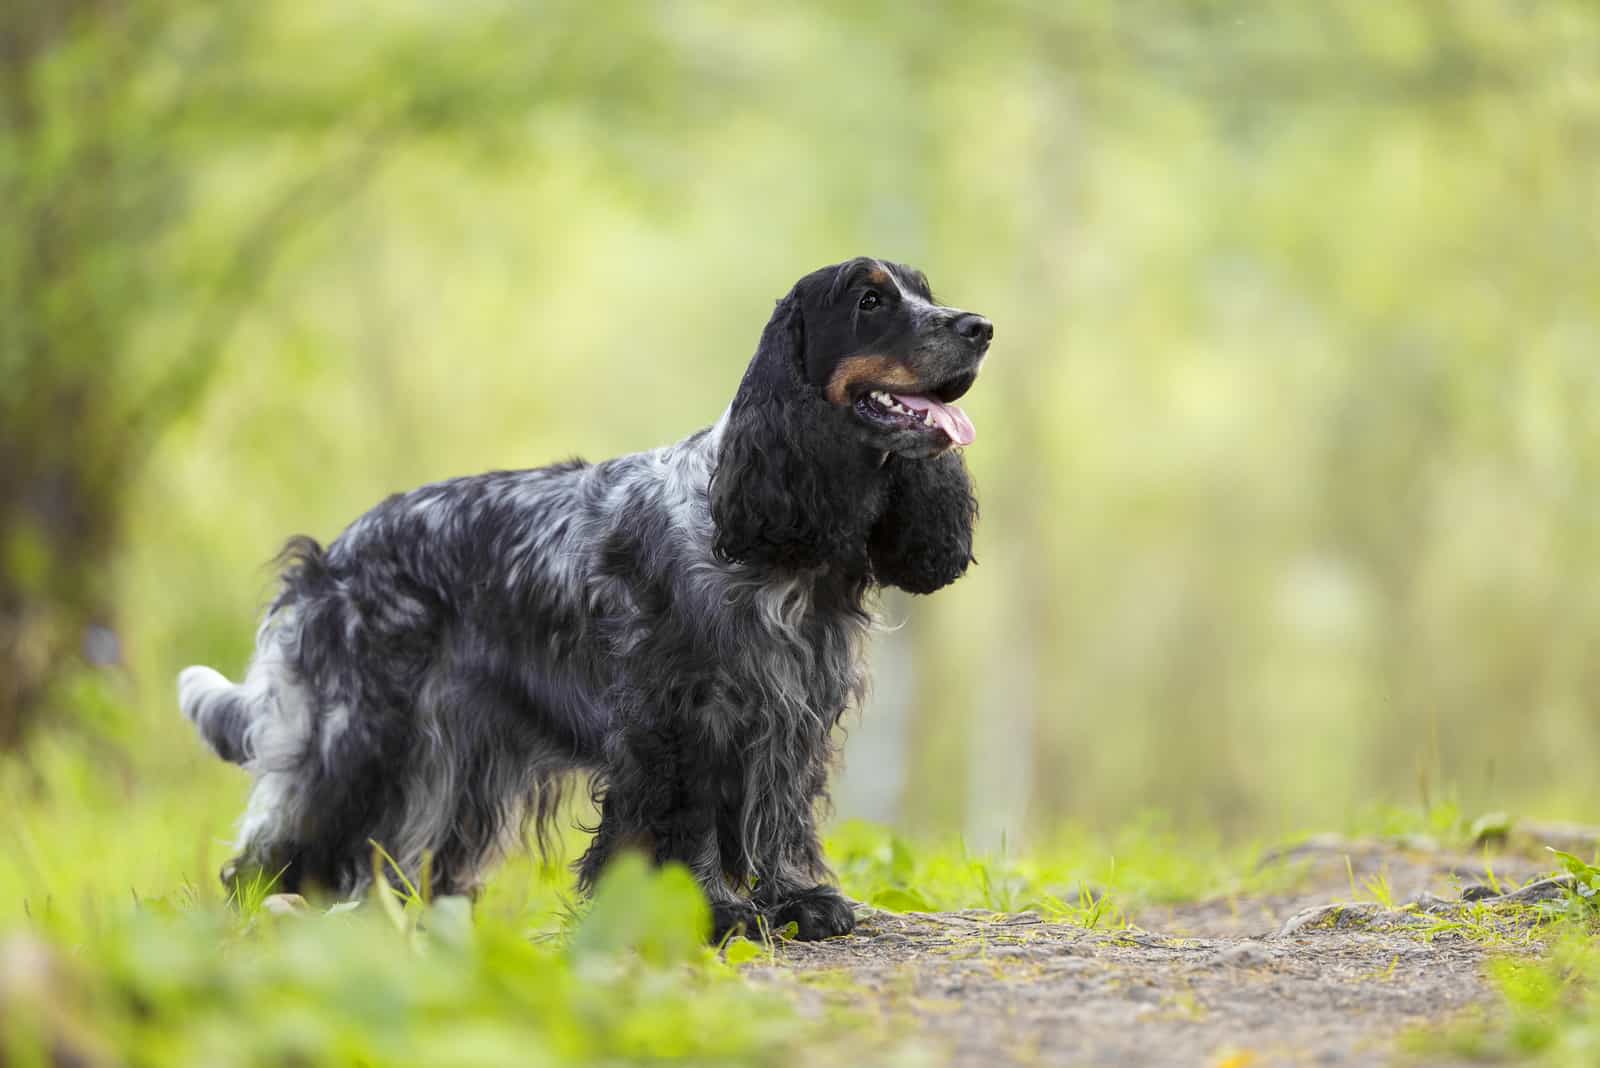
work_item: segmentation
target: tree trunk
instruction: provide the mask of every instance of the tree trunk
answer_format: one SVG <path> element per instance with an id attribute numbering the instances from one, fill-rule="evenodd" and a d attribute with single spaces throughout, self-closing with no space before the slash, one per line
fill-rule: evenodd
<path id="1" fill-rule="evenodd" d="M 14 744 L 48 695 L 53 680 L 77 664 L 90 621 L 110 617 L 104 582 L 124 480 L 122 452 L 106 448 L 106 370 L 114 365 L 110 350 L 125 335 L 116 311 L 134 301 L 107 302 L 95 290 L 108 282 L 96 253 L 100 242 L 126 236 L 131 224 L 113 217 L 133 206 L 112 196 L 117 170 L 109 136 L 85 115 L 68 160 L 50 159 L 50 137 L 59 135 L 60 116 L 48 116 L 40 98 L 43 65 L 63 42 L 90 20 L 112 16 L 106 0 L 14 0 L 0 9 L 0 153 L 0 199 L 9 204 L 4 271 L 0 278 L 0 365 L 7 387 L 0 399 L 0 746 Z M 109 58 L 82 87 L 86 98 L 115 88 L 123 66 Z"/>

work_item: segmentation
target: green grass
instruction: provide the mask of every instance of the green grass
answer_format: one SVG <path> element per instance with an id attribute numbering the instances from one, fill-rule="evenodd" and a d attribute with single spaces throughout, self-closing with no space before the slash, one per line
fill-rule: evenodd
<path id="1" fill-rule="evenodd" d="M 1442 1054 L 1488 1062 L 1525 1062 L 1559 1067 L 1600 1063 L 1600 942 L 1595 925 L 1567 916 L 1545 930 L 1538 953 L 1507 955 L 1491 960 L 1486 967 L 1497 996 L 1494 1003 L 1448 1023 L 1416 1032 L 1406 1045 L 1422 1056 Z"/>
<path id="2" fill-rule="evenodd" d="M 1442 1027 L 1423 1030 L 1414 1035 L 1410 1044 L 1421 1054 L 1444 1052 L 1483 1061 L 1515 1061 L 1561 1066 L 1600 1063 L 1600 866 L 1568 853 L 1552 850 L 1553 859 L 1573 877 L 1573 884 L 1564 901 L 1526 910 L 1538 913 L 1538 922 L 1529 924 L 1523 952 L 1505 954 L 1490 961 L 1487 968 L 1498 998 L 1487 1010 L 1473 1012 Z"/>
<path id="3" fill-rule="evenodd" d="M 514 856 L 498 871 L 473 910 L 458 900 L 431 901 L 424 885 L 372 898 L 357 908 L 283 916 L 263 911 L 264 884 L 226 901 L 216 879 L 247 785 L 244 775 L 206 756 L 177 722 L 126 720 L 108 700 L 103 730 L 41 734 L 22 758 L 0 758 L 0 1046 L 0 1064 L 45 1064 L 47 1047 L 134 1065 L 541 1065 L 659 1063 L 778 1065 L 815 1060 L 831 1049 L 844 1060 L 893 1061 L 902 1037 L 839 997 L 812 1012 L 740 972 L 774 957 L 768 948 L 740 940 L 719 951 L 705 945 L 706 907 L 684 871 L 651 872 L 635 861 L 613 867 L 592 904 L 576 901 L 565 859 Z M 953 838 L 913 842 L 881 827 L 847 822 L 830 831 L 827 850 L 847 894 L 887 910 L 1029 910 L 1094 929 L 1117 929 L 1147 905 L 1272 890 L 1297 877 L 1292 864 L 1257 868 L 1258 852 L 1147 818 L 1102 834 L 1068 828 L 1025 849 L 981 853 Z M 1446 1041 L 1561 1055 L 1599 1037 L 1600 953 L 1574 938 L 1546 963 L 1516 958 L 1495 967 L 1513 1023 L 1503 1031 L 1456 1029 Z M 1458 813 L 1384 814 L 1382 832 L 1465 836 Z M 1569 924 L 1592 923 L 1592 896 L 1574 895 Z M 1385 882 L 1370 880 L 1357 890 L 1381 901 L 1393 896 Z M 583 843 L 574 834 L 561 844 L 568 857 Z"/>
<path id="4" fill-rule="evenodd" d="M 1019 856 L 1004 848 L 994 855 L 973 853 L 958 838 L 913 843 L 881 827 L 858 823 L 843 824 L 828 837 L 829 854 L 846 892 L 866 903 L 894 911 L 929 911 L 980 908 L 1003 912 L 1036 911 L 1047 917 L 1099 928 L 1124 926 L 1130 911 L 1144 906 L 1268 889 L 1294 876 L 1282 865 L 1257 873 L 1255 846 L 1229 846 L 1208 835 L 1179 831 L 1151 816 L 1103 835 L 1067 827 Z"/>
<path id="5" fill-rule="evenodd" d="M 28 1064 L 42 1042 L 65 1043 L 86 1053 L 110 1049 L 133 1065 L 456 1065 L 629 1063 L 665 1059 L 711 1064 L 786 1064 L 795 1042 L 821 1042 L 852 1027 L 848 1020 L 802 1018 L 778 995 L 751 987 L 703 941 L 709 920 L 703 899 L 685 870 L 650 871 L 635 857 L 611 867 L 591 907 L 557 937 L 542 939 L 488 911 L 473 915 L 464 900 L 381 893 L 358 909 L 280 917 L 256 909 L 219 907 L 183 894 L 138 903 L 102 920 L 82 939 L 54 937 L 48 922 L 5 942 L 7 1021 L 39 1020 L 39 1028 L 10 1028 L 6 1064 Z"/>
<path id="6" fill-rule="evenodd" d="M 225 901 L 216 877 L 245 790 L 245 777 L 189 747 L 161 744 L 166 726 L 155 727 L 157 741 L 146 752 L 104 736 L 41 735 L 23 759 L 0 759 L 0 949 L 0 1064 L 47 1064 L 46 1047 L 63 1047 L 133 1065 L 553 1065 L 674 1061 L 698 1064 L 759 1065 L 792 1063 L 796 1050 L 844 1040 L 881 1043 L 858 1016 L 800 1014 L 784 997 L 745 982 L 736 963 L 759 955 L 742 948 L 724 957 L 706 944 L 707 907 L 685 871 L 649 872 L 635 859 L 612 866 L 592 903 L 576 903 L 566 867 L 519 855 L 501 869 L 474 910 L 458 900 L 428 901 L 426 888 L 375 896 L 354 909 L 281 916 L 262 911 L 263 885 Z"/>
<path id="7" fill-rule="evenodd" d="M 1471 819 L 1464 808 L 1453 798 L 1446 797 L 1421 805 L 1371 804 L 1355 815 L 1348 829 L 1352 835 L 1404 841 L 1408 839 L 1431 840 L 1447 847 L 1467 847 L 1473 839 L 1475 826 L 1482 822 Z M 1499 819 L 1503 821 L 1507 818 L 1499 813 Z"/>
<path id="8" fill-rule="evenodd" d="M 592 903 L 576 902 L 565 858 L 513 857 L 498 871 L 470 915 L 458 901 L 429 902 L 424 886 L 329 913 L 281 916 L 262 911 L 265 884 L 226 901 L 216 879 L 247 786 L 244 776 L 206 756 L 178 723 L 121 721 L 110 707 L 104 731 L 45 733 L 19 758 L 0 759 L 0 1008 L 5 1027 L 0 1064 L 37 1064 L 44 1043 L 111 1052 L 130 1065 L 590 1064 L 672 1060 L 700 1064 L 785 1064 L 841 1041 L 888 1059 L 897 1045 L 881 1024 L 836 1008 L 808 1015 L 739 971 L 772 955 L 761 946 L 735 942 L 723 954 L 703 944 L 706 908 L 684 872 L 617 865 Z M 1031 909 L 1093 927 L 1119 927 L 1129 907 L 1243 888 L 1231 873 L 1250 869 L 1251 854 L 1146 821 L 1106 837 L 1067 831 L 1027 852 L 979 855 L 955 840 L 913 843 L 871 825 L 844 823 L 829 836 L 829 851 L 847 894 L 886 909 Z M 563 845 L 569 856 L 582 844 L 574 834 Z"/>
<path id="9" fill-rule="evenodd" d="M 46 1051 L 63 1049 L 135 1066 L 553 1065 L 661 1062 L 778 1066 L 794 1062 L 796 1052 L 846 1040 L 888 1049 L 874 1022 L 834 1010 L 810 1017 L 738 974 L 748 950 L 722 955 L 704 941 L 709 923 L 705 902 L 685 871 L 651 872 L 635 857 L 614 865 L 589 904 L 575 901 L 567 868 L 522 854 L 505 864 L 473 910 L 460 899 L 429 900 L 425 886 L 375 895 L 357 907 L 279 916 L 262 909 L 266 884 L 225 900 L 215 875 L 243 800 L 245 777 L 186 747 L 155 744 L 145 753 L 112 738 L 65 733 L 36 738 L 26 759 L 0 759 L 0 970 L 0 1065 L 50 1064 Z"/>

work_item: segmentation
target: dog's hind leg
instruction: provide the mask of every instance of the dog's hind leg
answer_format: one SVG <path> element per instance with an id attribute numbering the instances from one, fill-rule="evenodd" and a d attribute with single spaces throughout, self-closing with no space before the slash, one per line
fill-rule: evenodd
<path id="1" fill-rule="evenodd" d="M 274 762 L 257 755 L 245 763 L 255 778 L 235 842 L 235 855 L 220 873 L 223 883 L 236 893 L 252 880 L 270 880 L 275 891 L 303 892 L 306 873 L 303 858 L 317 798 L 311 783 L 314 769 L 309 753 L 290 759 L 293 752 L 286 725 L 271 720 L 258 723 L 253 736 L 263 752 L 277 757 Z M 335 889 L 326 879 L 316 875 L 322 888 Z"/>
<path id="2" fill-rule="evenodd" d="M 473 768 L 482 773 L 478 783 L 454 799 L 453 817 L 443 838 L 427 855 L 429 882 L 435 895 L 463 895 L 476 899 L 489 872 L 508 855 L 527 846 L 527 826 L 533 822 L 540 855 L 549 858 L 549 827 L 561 802 L 565 767 L 545 767 L 534 761 L 516 768 L 509 759 Z M 425 862 L 419 856 L 412 865 L 420 870 Z"/>
<path id="3" fill-rule="evenodd" d="M 550 737 L 541 710 L 478 678 L 444 671 L 424 686 L 417 699 L 403 757 L 385 769 L 397 792 L 375 835 L 413 885 L 420 886 L 424 866 L 428 869 L 428 882 L 435 893 L 475 896 L 487 874 L 506 854 L 524 846 L 528 824 L 533 821 L 541 851 L 550 849 L 550 826 L 559 804 L 565 774 L 576 765 L 569 749 Z"/>
<path id="4" fill-rule="evenodd" d="M 242 765 L 255 779 L 236 842 L 237 855 L 222 869 L 222 881 L 236 892 L 245 881 L 275 878 L 278 889 L 296 889 L 299 875 L 296 861 L 305 808 L 303 784 L 311 766 L 317 701 L 292 668 L 284 646 L 295 637 L 296 616 L 292 609 L 269 615 L 258 634 L 256 652 L 243 683 L 235 685 L 207 666 L 185 668 L 178 680 L 179 706 L 209 746 L 223 759 Z"/>
<path id="5" fill-rule="evenodd" d="M 303 888 L 303 869 L 299 861 L 299 792 L 292 772 L 271 772 L 258 777 L 254 783 L 235 844 L 235 854 L 220 871 L 221 881 L 232 893 L 243 896 L 253 884 L 278 892 L 300 892 Z"/>

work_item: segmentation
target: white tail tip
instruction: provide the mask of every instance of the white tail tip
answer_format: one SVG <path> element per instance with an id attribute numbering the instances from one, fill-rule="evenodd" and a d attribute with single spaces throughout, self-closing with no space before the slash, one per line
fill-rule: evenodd
<path id="1" fill-rule="evenodd" d="M 223 675 L 211 668 L 197 665 L 186 668 L 178 675 L 178 701 L 183 714 L 192 721 L 197 720 L 207 696 L 217 691 L 229 689 L 232 685 Z"/>

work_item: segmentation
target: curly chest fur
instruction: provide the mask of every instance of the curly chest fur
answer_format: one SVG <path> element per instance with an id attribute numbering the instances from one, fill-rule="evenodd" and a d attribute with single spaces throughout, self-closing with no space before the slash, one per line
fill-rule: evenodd
<path id="1" fill-rule="evenodd" d="M 804 749 L 825 750 L 829 732 L 866 683 L 861 658 L 871 617 L 865 606 L 867 577 L 827 566 L 779 574 L 769 567 L 728 562 L 714 555 L 708 486 L 714 437 L 697 448 L 666 451 L 657 462 L 673 477 L 655 478 L 650 505 L 612 529 L 594 576 L 595 594 L 615 606 L 608 659 L 624 705 L 652 704 L 687 718 L 714 743 L 742 749 L 765 739 Z"/>
<path id="2" fill-rule="evenodd" d="M 858 599 L 839 587 L 848 584 L 826 575 L 797 578 L 782 584 L 765 584 L 753 590 L 743 612 L 749 628 L 761 638 L 749 646 L 750 652 L 730 665 L 729 681 L 754 699 L 745 719 L 756 730 L 772 729 L 774 717 L 786 720 L 790 726 L 826 736 L 852 702 L 860 698 L 867 682 L 861 659 L 871 618 Z"/>

